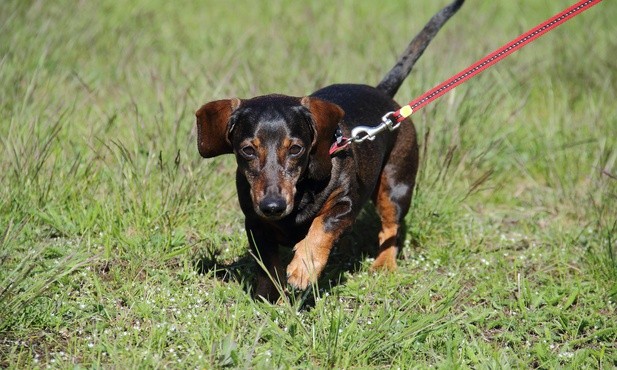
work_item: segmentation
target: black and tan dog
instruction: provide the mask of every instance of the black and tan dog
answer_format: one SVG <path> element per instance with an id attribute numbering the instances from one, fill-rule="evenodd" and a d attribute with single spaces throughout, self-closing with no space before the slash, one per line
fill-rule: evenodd
<path id="1" fill-rule="evenodd" d="M 207 158 L 229 153 L 235 154 L 237 165 L 236 183 L 240 205 L 246 217 L 245 226 L 249 242 L 255 254 L 261 258 L 267 270 L 258 272 L 255 293 L 271 300 L 279 295 L 271 278 L 288 283 L 293 287 L 303 289 L 316 280 L 323 269 L 333 246 L 344 232 L 349 230 L 365 202 L 371 197 L 381 218 L 382 228 L 379 234 L 379 251 L 371 269 L 394 270 L 402 235 L 400 225 L 409 208 L 418 165 L 418 151 L 414 125 L 408 120 L 402 123 L 399 130 L 384 132 L 375 139 L 353 144 L 333 155 L 328 152 L 338 129 L 348 138 L 354 126 L 378 124 L 384 114 L 401 108 L 392 98 L 423 51 L 445 22 L 460 8 L 465 0 L 457 0 L 437 13 L 412 41 L 397 63 L 376 88 L 364 85 L 340 84 L 325 87 L 306 97 L 294 97 L 282 95 L 269 95 L 246 99 L 218 100 L 206 104 L 196 111 L 199 153 Z M 295 253 L 284 274 L 278 252 L 278 245 L 293 247 Z"/>

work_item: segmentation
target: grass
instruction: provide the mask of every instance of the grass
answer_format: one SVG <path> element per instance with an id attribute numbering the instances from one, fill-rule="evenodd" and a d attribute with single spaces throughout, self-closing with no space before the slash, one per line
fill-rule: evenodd
<path id="1" fill-rule="evenodd" d="M 233 159 L 201 160 L 196 150 L 193 112 L 206 101 L 231 96 L 245 97 L 272 92 L 303 95 L 332 82 L 377 83 L 422 24 L 446 2 L 266 2 L 210 3 L 149 1 L 118 2 L 10 1 L 0 2 L 0 367 L 211 368 L 410 368 L 611 368 L 617 366 L 617 84 L 615 7 L 603 2 L 416 114 L 422 154 L 419 178 L 408 222 L 407 244 L 396 274 L 369 275 L 370 256 L 375 253 L 375 215 L 369 206 L 355 229 L 335 251 L 325 275 L 317 288 L 278 306 L 252 300 L 245 290 L 257 265 L 248 256 L 242 216 L 235 198 Z M 566 1 L 528 1 L 468 3 L 438 35 L 396 97 L 401 103 L 409 100 L 570 4 Z"/>

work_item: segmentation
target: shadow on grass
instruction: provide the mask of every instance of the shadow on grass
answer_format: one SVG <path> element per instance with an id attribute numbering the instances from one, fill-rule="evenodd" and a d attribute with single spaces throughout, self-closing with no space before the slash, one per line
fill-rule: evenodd
<path id="1" fill-rule="evenodd" d="M 346 273 L 356 273 L 361 269 L 363 261 L 368 257 L 374 257 L 378 249 L 378 234 L 382 225 L 373 204 L 365 206 L 355 223 L 351 231 L 342 237 L 332 250 L 327 264 L 317 284 L 321 293 L 329 292 L 335 287 L 346 282 Z M 203 274 L 213 273 L 216 278 L 222 281 L 239 283 L 250 295 L 256 269 L 261 268 L 249 251 L 233 262 L 227 264 L 218 262 L 217 258 L 219 254 L 219 250 L 210 250 L 210 254 L 199 256 L 195 264 L 198 273 Z M 293 256 L 292 248 L 280 247 L 280 253 L 284 266 L 290 262 Z M 301 306 L 308 309 L 314 305 L 313 299 L 314 295 L 304 294 L 306 300 Z M 406 235 L 406 228 L 403 224 L 403 235 Z"/>

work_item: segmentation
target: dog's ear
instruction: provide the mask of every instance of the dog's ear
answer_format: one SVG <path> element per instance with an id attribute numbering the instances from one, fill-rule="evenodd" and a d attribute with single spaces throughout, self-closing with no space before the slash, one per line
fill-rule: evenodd
<path id="1" fill-rule="evenodd" d="M 228 137 L 231 128 L 229 123 L 231 115 L 241 104 L 241 99 L 233 98 L 235 99 L 220 100 L 209 102 L 196 111 L 197 139 L 198 149 L 201 156 L 207 158 L 218 156 L 218 155 L 232 153 L 232 147 Z"/>
<path id="2" fill-rule="evenodd" d="M 344 110 L 337 105 L 314 97 L 305 97 L 301 99 L 301 104 L 309 110 L 315 134 L 309 165 L 309 176 L 316 179 L 321 179 L 325 178 L 330 174 L 332 165 L 329 150 L 334 140 L 334 135 L 336 130 L 344 115 Z"/>

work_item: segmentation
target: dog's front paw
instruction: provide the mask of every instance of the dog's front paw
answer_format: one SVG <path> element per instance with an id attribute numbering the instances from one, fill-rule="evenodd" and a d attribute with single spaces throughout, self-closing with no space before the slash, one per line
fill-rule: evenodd
<path id="1" fill-rule="evenodd" d="M 314 283 L 325 266 L 325 262 L 322 258 L 318 258 L 313 253 L 309 253 L 305 245 L 297 245 L 295 249 L 295 253 L 294 257 L 287 267 L 287 281 L 292 287 L 303 290 L 307 288 L 310 283 Z"/>
<path id="2" fill-rule="evenodd" d="M 292 287 L 303 290 L 307 288 L 310 281 L 310 275 L 303 262 L 299 258 L 295 257 L 290 263 L 287 268 L 287 281 Z"/>

